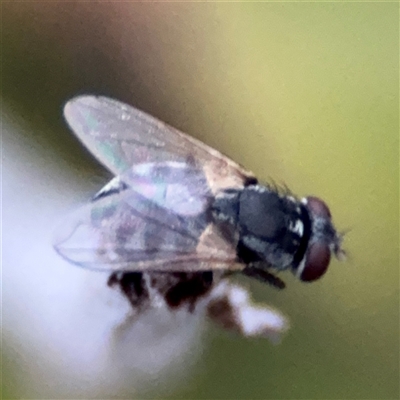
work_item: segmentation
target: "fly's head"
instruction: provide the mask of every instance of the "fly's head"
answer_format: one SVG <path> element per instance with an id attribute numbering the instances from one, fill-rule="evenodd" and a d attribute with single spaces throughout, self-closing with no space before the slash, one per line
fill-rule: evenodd
<path id="1" fill-rule="evenodd" d="M 342 235 L 337 232 L 333 224 L 330 210 L 324 201 L 316 197 L 310 196 L 302 199 L 302 203 L 308 212 L 311 224 L 311 230 L 307 248 L 304 257 L 294 270 L 295 274 L 300 280 L 310 282 L 318 279 L 324 275 L 329 265 L 332 253 L 339 261 L 345 258 L 345 252 L 341 247 Z"/>

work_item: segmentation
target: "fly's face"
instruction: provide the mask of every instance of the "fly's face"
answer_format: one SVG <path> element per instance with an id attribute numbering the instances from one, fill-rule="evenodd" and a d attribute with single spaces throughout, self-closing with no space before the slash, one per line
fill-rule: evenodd
<path id="1" fill-rule="evenodd" d="M 330 262 L 331 254 L 333 254 L 339 259 L 344 259 L 345 254 L 341 247 L 342 237 L 337 232 L 332 222 L 331 214 L 329 209 L 325 202 L 316 197 L 311 196 L 303 199 L 302 202 L 307 209 L 311 224 L 310 233 L 307 249 L 302 260 L 295 269 L 296 276 L 303 281 L 312 281 L 320 278 L 326 271 Z"/>
<path id="2" fill-rule="evenodd" d="M 281 288 L 285 285 L 274 273 L 290 268 L 302 281 L 313 281 L 325 273 L 332 253 L 338 257 L 343 253 L 340 247 L 341 240 L 332 223 L 329 209 L 321 199 L 309 197 L 301 201 L 272 187 L 259 185 L 254 175 L 217 151 L 150 116 L 132 107 L 104 97 L 84 96 L 71 100 L 65 107 L 65 116 L 69 125 L 86 147 L 115 175 L 114 179 L 95 195 L 91 202 L 72 216 L 69 224 L 61 229 L 54 242 L 55 250 L 68 261 L 86 268 L 111 271 L 110 286 L 117 284 L 133 304 L 144 304 L 156 290 L 172 307 L 183 302 L 194 303 L 216 289 L 218 283 L 228 273 L 236 271 Z"/>

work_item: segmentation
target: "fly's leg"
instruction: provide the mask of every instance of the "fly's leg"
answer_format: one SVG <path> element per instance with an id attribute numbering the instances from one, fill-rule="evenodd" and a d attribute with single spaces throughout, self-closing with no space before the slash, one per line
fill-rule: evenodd
<path id="1" fill-rule="evenodd" d="M 269 284 L 278 289 L 284 289 L 286 285 L 284 281 L 279 278 L 265 269 L 266 266 L 265 263 L 249 263 L 241 272 L 245 275 L 255 279 L 261 282 Z"/>

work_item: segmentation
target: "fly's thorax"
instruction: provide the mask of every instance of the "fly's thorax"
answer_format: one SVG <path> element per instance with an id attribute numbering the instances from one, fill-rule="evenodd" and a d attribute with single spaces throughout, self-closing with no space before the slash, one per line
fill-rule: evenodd
<path id="1" fill-rule="evenodd" d="M 269 186 L 253 185 L 243 189 L 240 195 L 238 219 L 238 225 L 242 246 L 242 252 L 249 259 L 243 261 L 254 261 L 254 254 L 261 261 L 265 261 L 274 268 L 281 270 L 297 265 L 304 256 L 311 230 L 311 223 L 306 209 L 303 204 L 292 196 L 282 194 Z M 243 248 L 247 248 L 247 253 Z"/>

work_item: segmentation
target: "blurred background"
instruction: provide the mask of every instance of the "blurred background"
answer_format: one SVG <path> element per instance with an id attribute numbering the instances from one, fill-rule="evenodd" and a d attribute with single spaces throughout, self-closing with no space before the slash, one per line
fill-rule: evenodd
<path id="1" fill-rule="evenodd" d="M 3 398 L 136 398 L 247 399 L 399 399 L 399 36 L 398 3 L 198 3 L 52 2 L 2 2 L 2 81 L 3 191 L 2 350 Z M 68 265 L 54 254 L 51 245 L 52 228 L 64 215 L 86 201 L 110 176 L 75 139 L 62 118 L 62 107 L 69 98 L 82 93 L 106 95 L 131 104 L 206 142 L 252 170 L 262 180 L 285 184 L 299 196 L 313 194 L 327 200 L 339 230 L 349 230 L 344 245 L 349 257 L 345 264 L 334 261 L 324 279 L 314 284 L 302 284 L 286 273 L 287 289 L 282 292 L 242 278 L 257 300 L 271 304 L 289 317 L 292 328 L 277 347 L 264 340 L 248 340 L 225 332 L 208 323 L 173 321 L 173 335 L 160 335 L 150 320 L 113 352 L 113 362 L 104 351 L 107 334 L 127 304 L 114 304 L 103 288 L 104 276 Z"/>

